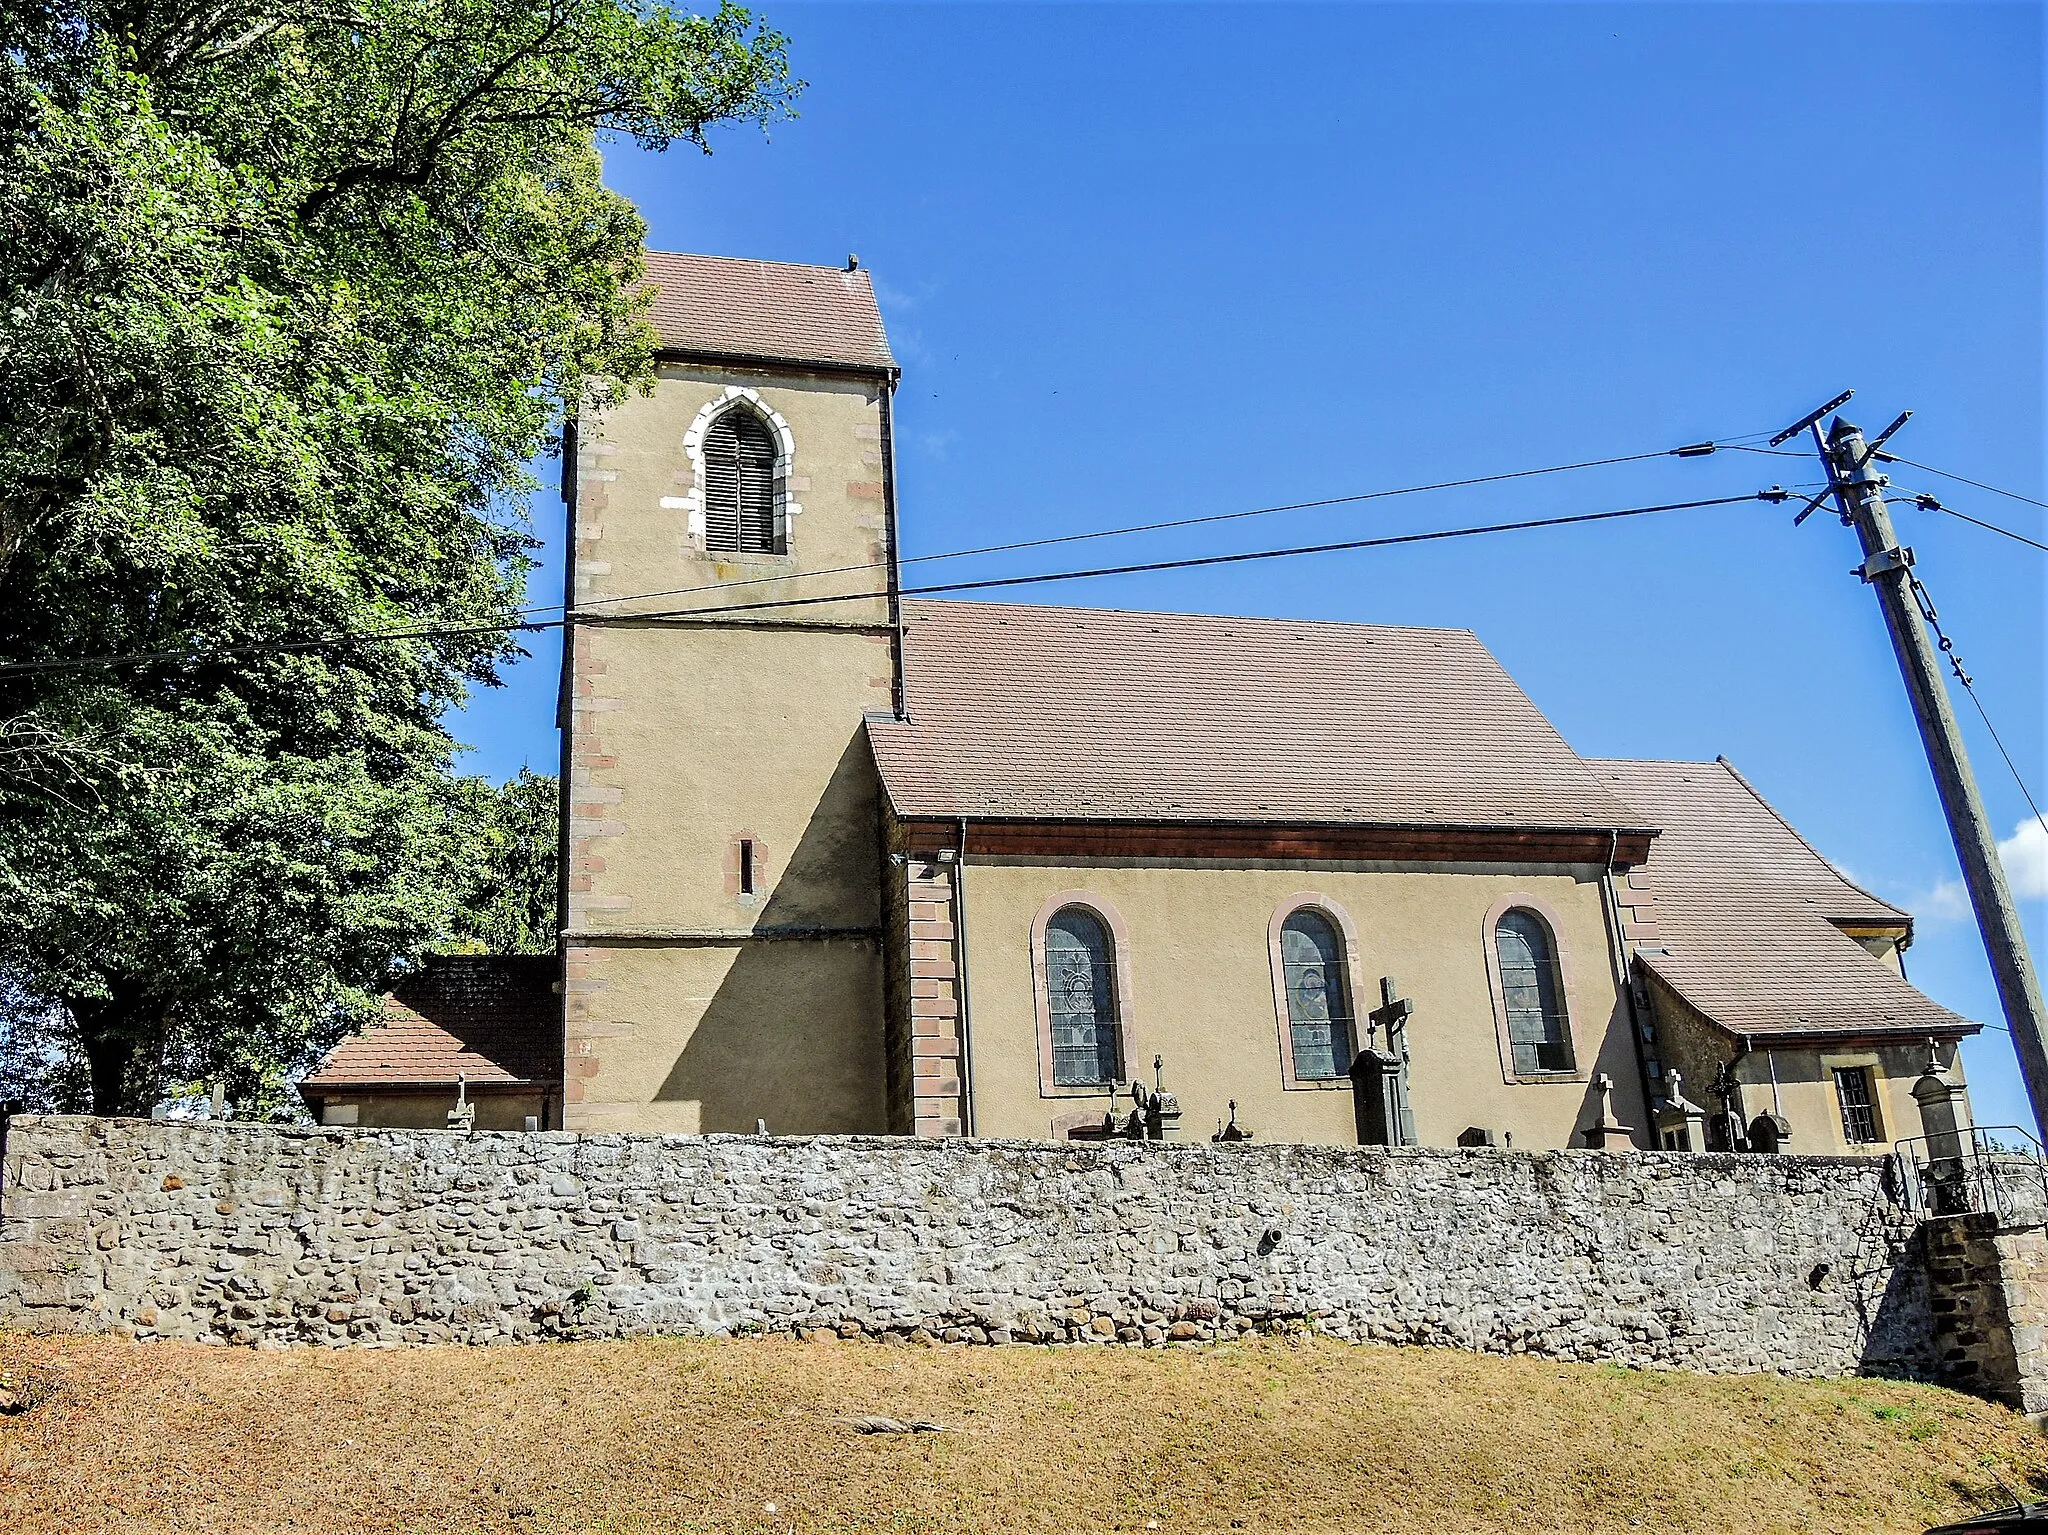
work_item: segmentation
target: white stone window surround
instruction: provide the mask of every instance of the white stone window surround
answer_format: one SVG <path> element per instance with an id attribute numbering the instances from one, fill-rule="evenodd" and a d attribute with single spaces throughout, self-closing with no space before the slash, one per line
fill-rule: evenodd
<path id="1" fill-rule="evenodd" d="M 747 410 L 769 428 L 776 445 L 773 492 L 777 554 L 752 558 L 787 558 L 794 554 L 794 520 L 803 509 L 790 495 L 795 457 L 794 436 L 786 420 L 751 387 L 728 386 L 698 410 L 682 441 L 692 469 L 690 493 L 680 497 L 662 497 L 661 508 L 688 513 L 687 535 L 698 552 L 728 557 L 748 558 L 733 551 L 707 551 L 704 495 L 703 445 L 714 422 L 729 410 Z"/>

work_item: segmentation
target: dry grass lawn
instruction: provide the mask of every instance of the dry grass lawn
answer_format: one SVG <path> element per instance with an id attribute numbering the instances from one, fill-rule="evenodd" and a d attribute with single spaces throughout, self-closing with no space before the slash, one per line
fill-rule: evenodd
<path id="1" fill-rule="evenodd" d="M 1940 1390 L 1876 1381 L 1826 1383 L 1649 1373 L 1451 1352 L 1273 1340 L 1164 1350 L 917 1347 L 762 1340 L 667 1340 L 377 1352 L 275 1352 L 0 1334 L 0 1364 L 35 1405 L 0 1422 L 0 1528 L 15 1531 L 721 1531 L 748 1532 L 1235 1531 L 1910 1531 L 1963 1514 L 1996 1472 L 2015 1484 L 2048 1476 L 2048 1441 L 2016 1414 Z M 943 1422 L 944 1434 L 862 1435 L 844 1420 L 864 1413 Z"/>

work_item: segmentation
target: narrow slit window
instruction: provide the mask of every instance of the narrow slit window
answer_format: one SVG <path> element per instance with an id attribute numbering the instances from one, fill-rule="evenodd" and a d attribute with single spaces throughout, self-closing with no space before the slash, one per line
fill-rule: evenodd
<path id="1" fill-rule="evenodd" d="M 1082 907 L 1068 907 L 1055 914 L 1045 926 L 1045 951 L 1054 1083 L 1062 1087 L 1108 1084 L 1119 1080 L 1120 1051 L 1118 1036 L 1119 1012 L 1111 937 L 1100 918 Z"/>
<path id="2" fill-rule="evenodd" d="M 1838 1096 L 1845 1139 L 1851 1145 L 1871 1144 L 1880 1141 L 1871 1084 L 1871 1073 L 1867 1067 L 1834 1068 L 1832 1072 Z"/>
<path id="3" fill-rule="evenodd" d="M 707 433 L 703 455 L 705 536 L 707 549 L 715 552 L 780 553 L 775 514 L 775 445 L 767 425 L 750 411 L 734 407 L 717 418 Z"/>
<path id="4" fill-rule="evenodd" d="M 739 887 L 742 894 L 754 894 L 756 885 L 756 867 L 755 844 L 752 839 L 741 839 L 738 845 Z"/>
<path id="5" fill-rule="evenodd" d="M 1516 1075 L 1572 1072 L 1576 1069 L 1563 1002 L 1563 993 L 1551 934 L 1541 918 L 1526 910 L 1510 910 L 1499 919 L 1494 934 L 1514 1069 Z"/>
<path id="6" fill-rule="evenodd" d="M 1281 929 L 1282 959 L 1294 1077 L 1299 1080 L 1329 1080 L 1345 1075 L 1352 1058 L 1353 1020 L 1342 943 L 1332 923 L 1319 912 L 1305 908 L 1290 915 Z"/>

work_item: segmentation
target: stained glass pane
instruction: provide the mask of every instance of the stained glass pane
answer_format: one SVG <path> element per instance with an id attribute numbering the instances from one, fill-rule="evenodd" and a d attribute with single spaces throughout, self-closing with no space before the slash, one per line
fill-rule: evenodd
<path id="1" fill-rule="evenodd" d="M 1048 922 L 1046 932 L 1046 963 L 1051 1026 L 1054 1082 L 1059 1085 L 1090 1085 L 1118 1080 L 1117 1004 L 1110 940 L 1101 920 L 1082 908 L 1065 908 Z"/>
<path id="2" fill-rule="evenodd" d="M 1514 1067 L 1517 1074 L 1572 1071 L 1574 1064 L 1550 935 L 1541 920 L 1531 913 L 1519 910 L 1507 912 L 1497 923 L 1495 938 Z"/>
<path id="3" fill-rule="evenodd" d="M 1294 912 L 1283 925 L 1281 937 L 1283 974 L 1286 993 L 1294 1071 L 1296 1079 L 1329 1079 L 1344 1075 L 1351 1062 L 1352 1019 L 1341 942 L 1329 921 L 1318 912 L 1306 909 Z"/>

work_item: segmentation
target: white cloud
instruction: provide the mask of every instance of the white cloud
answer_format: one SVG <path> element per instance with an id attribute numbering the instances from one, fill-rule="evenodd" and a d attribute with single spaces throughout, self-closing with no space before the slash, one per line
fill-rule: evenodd
<path id="1" fill-rule="evenodd" d="M 1999 841 L 1998 850 L 2015 898 L 2023 900 L 2048 900 L 2048 832 L 2038 819 L 2031 818 L 2019 823 L 2012 837 Z"/>
<path id="2" fill-rule="evenodd" d="M 1938 880 L 1932 888 L 1907 903 L 1907 909 L 1924 920 L 1941 921 L 1961 921 L 1970 919 L 1973 913 L 1963 884 L 1959 878 Z"/>
<path id="3" fill-rule="evenodd" d="M 2048 900 L 2048 833 L 2035 818 L 2020 822 L 2012 836 L 1997 843 L 2000 856 L 2015 900 Z M 1946 878 L 1903 902 L 1905 908 L 1924 920 L 1936 922 L 1970 921 L 1975 916 L 1960 878 Z"/>

